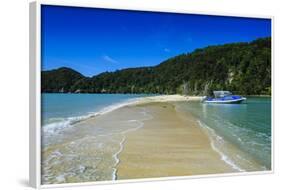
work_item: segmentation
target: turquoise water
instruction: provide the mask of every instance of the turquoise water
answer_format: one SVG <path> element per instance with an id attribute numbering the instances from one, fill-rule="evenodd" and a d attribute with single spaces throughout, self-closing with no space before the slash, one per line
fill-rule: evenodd
<path id="1" fill-rule="evenodd" d="M 141 97 L 151 96 L 153 95 L 137 94 L 63 94 L 42 94 L 42 129 L 44 134 L 48 135 L 52 133 L 59 132 L 63 128 L 68 127 L 72 124 L 83 119 L 86 119 L 90 117 L 108 112 L 128 104 L 135 101 Z"/>
<path id="2" fill-rule="evenodd" d="M 238 104 L 204 104 L 196 102 L 190 102 L 178 105 L 181 109 L 192 113 L 197 118 L 200 125 L 207 127 L 213 131 L 218 137 L 215 138 L 218 148 L 222 148 L 222 142 L 227 142 L 238 148 L 243 154 L 235 153 L 235 155 L 228 155 L 227 150 L 220 150 L 231 160 L 231 156 L 235 158 L 230 162 L 238 167 L 239 163 L 235 163 L 236 158 L 243 157 L 243 159 L 248 159 L 248 166 L 253 159 L 262 166 L 266 170 L 271 169 L 271 98 L 263 98 L 248 98 L 246 103 Z M 242 166 L 241 170 L 243 170 Z"/>
<path id="3" fill-rule="evenodd" d="M 130 110 L 130 117 L 127 116 L 128 108 L 123 107 L 137 102 L 143 97 L 152 96 L 154 95 L 136 95 L 114 94 L 42 94 L 42 112 L 41 145 L 42 149 L 41 154 L 41 179 L 43 184 L 98 181 L 115 180 L 117 176 L 117 171 L 116 167 L 119 162 L 118 154 L 122 151 L 126 133 L 139 129 L 143 126 L 143 121 L 151 118 L 144 108 L 136 108 Z M 118 114 L 112 114 L 111 112 L 121 107 L 125 108 L 118 110 Z M 90 120 L 85 120 L 92 117 L 94 117 Z M 107 117 L 102 116 L 107 113 Z"/>
<path id="4" fill-rule="evenodd" d="M 136 94 L 42 94 L 42 113 L 43 125 L 46 124 L 55 122 L 55 120 L 71 118 L 84 116 L 96 113 L 107 107 L 110 109 L 109 106 L 117 106 L 123 103 L 129 103 L 127 102 L 136 98 L 144 97 L 150 95 Z"/>

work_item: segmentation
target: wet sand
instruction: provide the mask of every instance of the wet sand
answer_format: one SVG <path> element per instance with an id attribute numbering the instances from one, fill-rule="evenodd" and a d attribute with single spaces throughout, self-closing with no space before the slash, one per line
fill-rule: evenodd
<path id="1" fill-rule="evenodd" d="M 148 113 L 154 118 L 144 121 L 144 127 L 126 134 L 126 138 L 122 152 L 118 156 L 120 161 L 117 167 L 117 179 L 127 179 L 146 178 L 195 175 L 204 174 L 209 174 L 235 172 L 236 171 L 232 168 L 221 159 L 219 154 L 212 149 L 208 136 L 198 124 L 196 120 L 191 115 L 187 116 L 177 112 L 173 104 L 165 102 L 160 102 L 156 103 L 150 103 L 137 105 L 137 107 L 144 107 Z"/>

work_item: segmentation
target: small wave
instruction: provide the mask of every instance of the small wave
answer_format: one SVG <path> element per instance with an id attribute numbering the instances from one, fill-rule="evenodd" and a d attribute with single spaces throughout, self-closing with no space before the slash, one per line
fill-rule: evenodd
<path id="1" fill-rule="evenodd" d="M 72 117 L 64 118 L 51 118 L 48 120 L 52 123 L 44 124 L 42 128 L 44 136 L 46 134 L 50 135 L 60 131 L 61 130 L 65 128 L 70 127 L 77 123 L 88 119 L 94 117 L 108 113 L 126 106 L 132 105 L 137 103 L 143 98 L 133 98 L 122 102 L 118 103 L 107 106 L 96 112 L 91 112 L 84 115 Z"/>
<path id="2" fill-rule="evenodd" d="M 232 160 L 218 148 L 215 144 L 217 143 L 222 144 L 224 143 L 224 139 L 215 132 L 214 129 L 211 128 L 199 120 L 198 121 L 199 125 L 203 128 L 207 129 L 208 133 L 210 133 L 209 137 L 210 137 L 211 142 L 211 146 L 215 152 L 216 151 L 221 156 L 221 160 L 222 160 L 229 165 L 234 169 L 241 172 L 244 172 L 245 170 L 236 165 L 234 161 Z"/>
<path id="3" fill-rule="evenodd" d="M 145 108 L 141 108 L 138 111 L 139 114 L 143 116 L 139 119 L 134 119 L 128 118 L 124 124 L 130 127 L 125 129 L 114 131 L 109 131 L 105 134 L 96 134 L 96 137 L 99 138 L 104 136 L 109 137 L 103 139 L 112 139 L 113 136 L 118 137 L 120 134 L 120 138 L 121 139 L 117 138 L 116 145 L 116 149 L 112 152 L 111 157 L 113 162 L 111 166 L 110 165 L 111 170 L 108 176 L 110 178 L 113 180 L 117 180 L 117 167 L 120 162 L 119 155 L 123 150 L 126 139 L 126 134 L 137 130 L 143 127 L 144 125 L 143 121 L 148 120 L 153 118 L 153 116 L 149 114 Z M 59 130 L 63 128 L 68 127 L 72 125 L 77 121 L 88 117 L 90 116 L 83 116 L 85 117 L 70 118 L 67 121 L 63 120 L 57 123 L 49 124 L 45 126 L 45 130 L 50 133 L 54 133 Z M 70 169 L 65 171 L 59 175 L 53 180 L 55 180 L 60 183 L 64 181 L 66 176 L 73 175 L 69 174 L 75 172 Z M 63 155 L 57 150 L 52 153 L 52 155 L 45 159 L 46 164 L 53 159 L 58 159 Z M 44 178 L 47 182 L 49 180 L 48 175 L 50 173 L 49 169 L 45 166 L 45 173 Z M 107 145 L 98 143 L 95 140 L 96 146 L 101 149 L 105 146 L 109 146 Z M 109 109 L 114 110 L 129 104 L 122 104 L 124 105 L 119 105 L 114 108 Z M 82 141 L 89 138 L 88 136 L 80 140 Z M 76 142 L 70 142 L 70 145 L 74 144 Z M 107 111 L 102 113 L 108 113 Z M 61 159 L 66 159 L 65 157 Z M 69 154 L 66 156 L 69 157 Z M 56 164 L 58 163 L 53 162 Z M 69 149 L 72 150 L 72 148 Z M 90 137 L 93 138 L 95 137 Z M 79 145 L 74 145 L 77 146 Z"/>
<path id="4" fill-rule="evenodd" d="M 44 134 L 51 134 L 70 126 L 75 124 L 83 120 L 88 119 L 92 117 L 94 117 L 98 115 L 97 113 L 92 113 L 94 114 L 88 114 L 88 115 L 72 117 L 64 118 L 53 118 L 49 120 L 53 121 L 57 121 L 55 122 L 43 125 L 43 130 Z"/>
<path id="5" fill-rule="evenodd" d="M 122 136 L 122 139 L 119 144 L 120 146 L 119 150 L 113 155 L 113 157 L 115 161 L 115 163 L 113 167 L 112 180 L 117 180 L 117 167 L 120 162 L 120 158 L 119 160 L 118 156 L 122 151 L 124 147 L 124 143 L 126 139 L 126 133 L 130 132 L 135 131 L 143 127 L 144 125 L 143 121 L 149 120 L 153 118 L 153 116 L 148 114 L 147 113 L 144 107 L 143 110 L 141 113 L 145 115 L 143 116 L 148 116 L 148 117 L 140 121 L 138 120 L 128 120 L 128 122 L 137 122 L 140 124 L 137 127 L 125 130 L 126 131 L 121 132 Z"/>
<path id="6" fill-rule="evenodd" d="M 43 125 L 42 129 L 44 134 L 50 135 L 59 131 L 65 128 L 70 127 L 77 123 L 88 119 L 94 117 L 101 115 L 103 115 L 111 112 L 126 106 L 135 105 L 144 101 L 145 99 L 145 102 L 149 102 L 149 98 L 148 100 L 147 97 L 140 97 L 136 98 L 132 98 L 125 101 L 124 101 L 110 105 L 103 108 L 98 111 L 94 112 L 91 112 L 84 115 L 72 117 L 64 118 L 51 118 L 48 120 L 53 122 Z M 152 100 L 150 101 L 154 101 L 156 100 Z"/>

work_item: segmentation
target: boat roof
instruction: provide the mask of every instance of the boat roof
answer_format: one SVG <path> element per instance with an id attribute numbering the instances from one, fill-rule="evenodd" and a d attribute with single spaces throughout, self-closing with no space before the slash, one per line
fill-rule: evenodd
<path id="1" fill-rule="evenodd" d="M 217 97 L 222 97 L 223 96 L 229 95 L 233 94 L 229 91 L 213 91 L 214 96 Z"/>

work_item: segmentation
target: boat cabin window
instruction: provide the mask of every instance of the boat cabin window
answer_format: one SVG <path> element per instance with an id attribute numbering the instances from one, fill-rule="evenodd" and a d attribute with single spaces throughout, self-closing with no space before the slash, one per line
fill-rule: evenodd
<path id="1" fill-rule="evenodd" d="M 223 97 L 232 95 L 232 93 L 228 91 L 215 91 L 213 92 L 216 99 L 217 98 L 222 98 Z"/>

